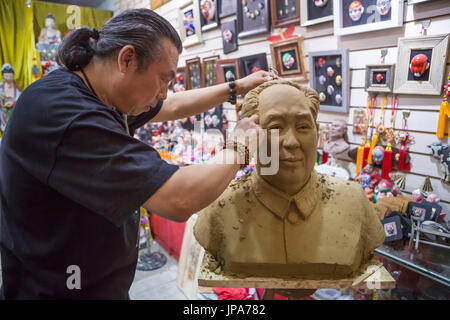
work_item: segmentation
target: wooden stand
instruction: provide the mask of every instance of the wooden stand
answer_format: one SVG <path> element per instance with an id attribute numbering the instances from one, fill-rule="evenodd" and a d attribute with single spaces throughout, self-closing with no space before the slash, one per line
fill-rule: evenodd
<path id="1" fill-rule="evenodd" d="M 306 299 L 318 289 L 322 288 L 339 289 L 361 289 L 370 290 L 395 288 L 395 281 L 389 273 L 379 261 L 374 257 L 369 263 L 362 267 L 361 272 L 353 278 L 343 279 L 319 279 L 315 280 L 299 278 L 255 277 L 250 277 L 240 278 L 236 276 L 220 274 L 210 271 L 207 266 L 213 258 L 210 254 L 205 253 L 200 270 L 198 281 L 199 286 L 206 287 L 250 288 L 266 288 L 263 299 L 272 299 L 275 293 L 286 296 L 290 299 Z"/>

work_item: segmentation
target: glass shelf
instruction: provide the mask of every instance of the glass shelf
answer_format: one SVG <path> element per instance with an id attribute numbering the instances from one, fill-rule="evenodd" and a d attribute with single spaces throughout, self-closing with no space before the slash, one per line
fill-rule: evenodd
<path id="1" fill-rule="evenodd" d="M 401 241 L 399 242 L 386 243 L 375 249 L 375 254 L 392 261 L 444 285 L 450 288 L 450 249 L 439 247 L 421 243 L 417 251 L 413 246 L 410 250 L 408 247 L 408 241 Z"/>

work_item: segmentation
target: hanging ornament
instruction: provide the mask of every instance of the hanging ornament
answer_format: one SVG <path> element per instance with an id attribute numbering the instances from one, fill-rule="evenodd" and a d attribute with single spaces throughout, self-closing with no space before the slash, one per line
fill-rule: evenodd
<path id="1" fill-rule="evenodd" d="M 448 100 L 450 96 L 450 72 L 447 78 L 447 84 L 444 88 L 444 94 L 442 102 L 440 106 L 440 110 L 439 114 L 438 123 L 436 134 L 437 137 L 441 139 L 444 138 L 444 134 L 446 126 L 447 125 L 449 126 L 448 130 L 448 134 L 450 137 L 450 124 L 448 120 L 449 120 L 450 116 L 450 104 Z"/>
<path id="2" fill-rule="evenodd" d="M 400 146 L 399 152 L 396 156 L 396 160 L 398 161 L 398 170 L 403 171 L 410 171 L 410 162 L 407 162 L 407 157 L 408 153 L 407 144 L 413 143 L 413 138 L 410 134 L 407 128 L 407 120 L 410 115 L 410 112 L 403 112 L 403 118 L 402 131 L 397 133 L 397 143 L 400 143 L 401 147 Z"/>
<path id="3" fill-rule="evenodd" d="M 384 123 L 383 118 L 384 112 L 384 108 L 387 98 L 387 96 L 381 100 L 381 109 L 380 122 L 376 125 L 376 129 L 373 136 L 371 145 L 368 159 L 368 163 L 373 163 L 372 155 L 373 151 L 376 146 L 378 139 L 379 135 L 383 133 L 384 131 Z M 374 108 L 376 103 L 376 98 L 374 98 L 373 100 Z"/>
<path id="4" fill-rule="evenodd" d="M 384 148 L 381 146 L 377 146 L 373 149 L 372 153 L 372 157 L 373 163 L 377 165 L 381 165 L 384 157 Z"/>
<path id="5" fill-rule="evenodd" d="M 365 165 L 364 157 L 365 151 L 365 147 L 367 144 L 367 138 L 366 134 L 368 130 L 369 124 L 369 115 L 370 100 L 369 96 L 368 99 L 366 107 L 366 111 L 364 115 L 364 121 L 358 125 L 362 136 L 361 137 L 361 143 L 357 150 L 356 167 L 355 174 L 358 175 Z M 370 148 L 370 144 L 367 150 L 367 154 Z"/>
<path id="6" fill-rule="evenodd" d="M 421 187 L 421 191 L 425 193 L 433 192 L 433 190 L 430 178 L 431 177 L 427 176 L 424 181 Z"/>

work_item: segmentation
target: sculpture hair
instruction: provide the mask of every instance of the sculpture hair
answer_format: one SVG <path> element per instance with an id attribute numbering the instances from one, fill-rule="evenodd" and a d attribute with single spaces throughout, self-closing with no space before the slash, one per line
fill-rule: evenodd
<path id="1" fill-rule="evenodd" d="M 312 88 L 300 85 L 292 81 L 286 80 L 274 80 L 263 83 L 249 92 L 247 94 L 242 105 L 242 117 L 250 117 L 255 114 L 259 113 L 259 96 L 261 92 L 269 87 L 279 84 L 285 85 L 289 85 L 295 88 L 304 93 L 309 102 L 309 107 L 314 119 L 317 123 L 317 117 L 319 109 L 319 98 L 317 92 Z"/>

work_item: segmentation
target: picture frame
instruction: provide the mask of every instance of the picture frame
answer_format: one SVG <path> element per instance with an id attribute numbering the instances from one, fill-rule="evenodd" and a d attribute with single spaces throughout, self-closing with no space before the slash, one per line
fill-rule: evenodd
<path id="1" fill-rule="evenodd" d="M 216 63 L 220 58 L 219 54 L 214 56 L 206 57 L 202 59 L 202 63 L 203 81 L 204 81 L 202 87 L 207 87 L 212 86 L 217 84 L 217 72 Z"/>
<path id="2" fill-rule="evenodd" d="M 321 111 L 327 111 L 343 113 L 348 113 L 349 105 L 349 86 L 350 86 L 348 58 L 348 49 L 339 49 L 339 50 L 312 52 L 309 53 L 309 69 L 310 87 L 316 90 L 319 94 Z"/>
<path id="3" fill-rule="evenodd" d="M 218 11 L 218 5 L 221 0 L 195 0 L 199 9 L 200 15 L 200 21 L 202 32 L 208 31 L 218 27 L 220 23 Z"/>
<path id="4" fill-rule="evenodd" d="M 217 78 L 218 82 L 216 83 L 223 83 L 228 81 L 226 76 L 227 72 L 231 71 L 235 76 L 235 80 L 239 79 L 240 78 L 238 61 L 237 59 L 226 59 L 224 60 L 220 60 L 216 62 L 217 74 Z"/>
<path id="5" fill-rule="evenodd" d="M 223 50 L 224 54 L 227 54 L 232 52 L 238 50 L 237 32 L 237 20 L 235 19 L 236 20 L 229 21 L 221 25 L 221 34 L 222 38 Z"/>
<path id="6" fill-rule="evenodd" d="M 372 93 L 388 93 L 392 92 L 394 76 L 395 65 L 391 64 L 389 65 L 366 65 L 365 78 L 365 91 Z"/>
<path id="7" fill-rule="evenodd" d="M 194 0 L 184 0 L 179 4 L 178 11 L 179 30 L 181 39 L 183 44 L 183 47 L 187 48 L 195 45 L 203 43 L 203 38 L 202 38 L 200 18 L 199 6 L 194 3 Z"/>
<path id="8" fill-rule="evenodd" d="M 399 94 L 440 95 L 442 91 L 448 52 L 449 34 L 444 35 L 424 36 L 416 38 L 402 38 L 398 39 L 398 52 L 393 93 Z M 426 60 L 419 60 L 425 56 Z"/>
<path id="9" fill-rule="evenodd" d="M 393 242 L 391 241 L 401 240 L 403 237 L 403 233 L 401 220 L 399 215 L 394 215 L 383 219 L 381 222 L 384 231 L 386 236 L 384 242 Z"/>
<path id="10" fill-rule="evenodd" d="M 239 73 L 241 77 L 244 77 L 260 70 L 268 71 L 267 54 L 265 53 L 258 53 L 260 54 L 256 54 L 243 57 L 239 58 Z"/>
<path id="11" fill-rule="evenodd" d="M 308 26 L 322 23 L 334 20 L 333 19 L 333 0 L 321 1 L 320 5 L 312 5 L 312 2 L 309 0 L 300 0 L 300 12 L 301 26 Z"/>
<path id="12" fill-rule="evenodd" d="M 198 57 L 186 60 L 185 74 L 186 80 L 186 89 L 188 90 L 200 88 L 202 87 L 204 82 L 203 78 L 202 67 L 199 56 Z"/>
<path id="13" fill-rule="evenodd" d="M 272 60 L 272 65 L 277 71 L 279 76 L 285 78 L 289 78 L 294 81 L 308 81 L 308 66 L 306 58 L 306 53 L 304 49 L 304 41 L 303 37 L 295 37 L 288 39 L 270 43 L 271 56 Z"/>
<path id="14" fill-rule="evenodd" d="M 432 214 L 436 212 L 433 210 L 433 206 L 429 203 L 425 201 L 424 201 L 420 203 L 414 202 L 409 202 L 408 205 L 407 210 L 407 214 L 408 218 L 412 217 L 422 222 L 424 221 L 431 220 Z M 439 215 L 439 214 L 435 214 L 436 220 Z"/>
<path id="15" fill-rule="evenodd" d="M 235 0 L 220 0 L 219 3 L 219 17 L 220 19 L 236 14 L 237 6 L 237 1 Z"/>
<path id="16" fill-rule="evenodd" d="M 270 4 L 269 0 L 261 0 L 257 1 L 247 0 L 243 0 L 241 1 L 237 1 L 237 15 L 238 37 L 241 38 L 245 38 L 264 33 L 270 32 Z M 244 1 L 247 5 L 243 6 Z"/>
<path id="17" fill-rule="evenodd" d="M 177 68 L 177 73 L 175 79 L 174 78 L 171 82 L 171 89 L 173 93 L 184 91 L 186 90 L 186 72 L 185 67 L 181 67 Z"/>
<path id="18" fill-rule="evenodd" d="M 403 14 L 404 0 L 382 0 L 391 5 L 389 6 L 380 6 L 377 2 L 377 0 L 335 0 L 333 6 L 334 34 L 340 36 L 359 33 L 391 28 L 400 27 L 403 25 Z"/>
<path id="19" fill-rule="evenodd" d="M 274 28 L 278 28 L 285 27 L 289 26 L 293 24 L 296 25 L 300 24 L 300 4 L 298 0 L 271 0 L 270 3 L 272 26 Z"/>

